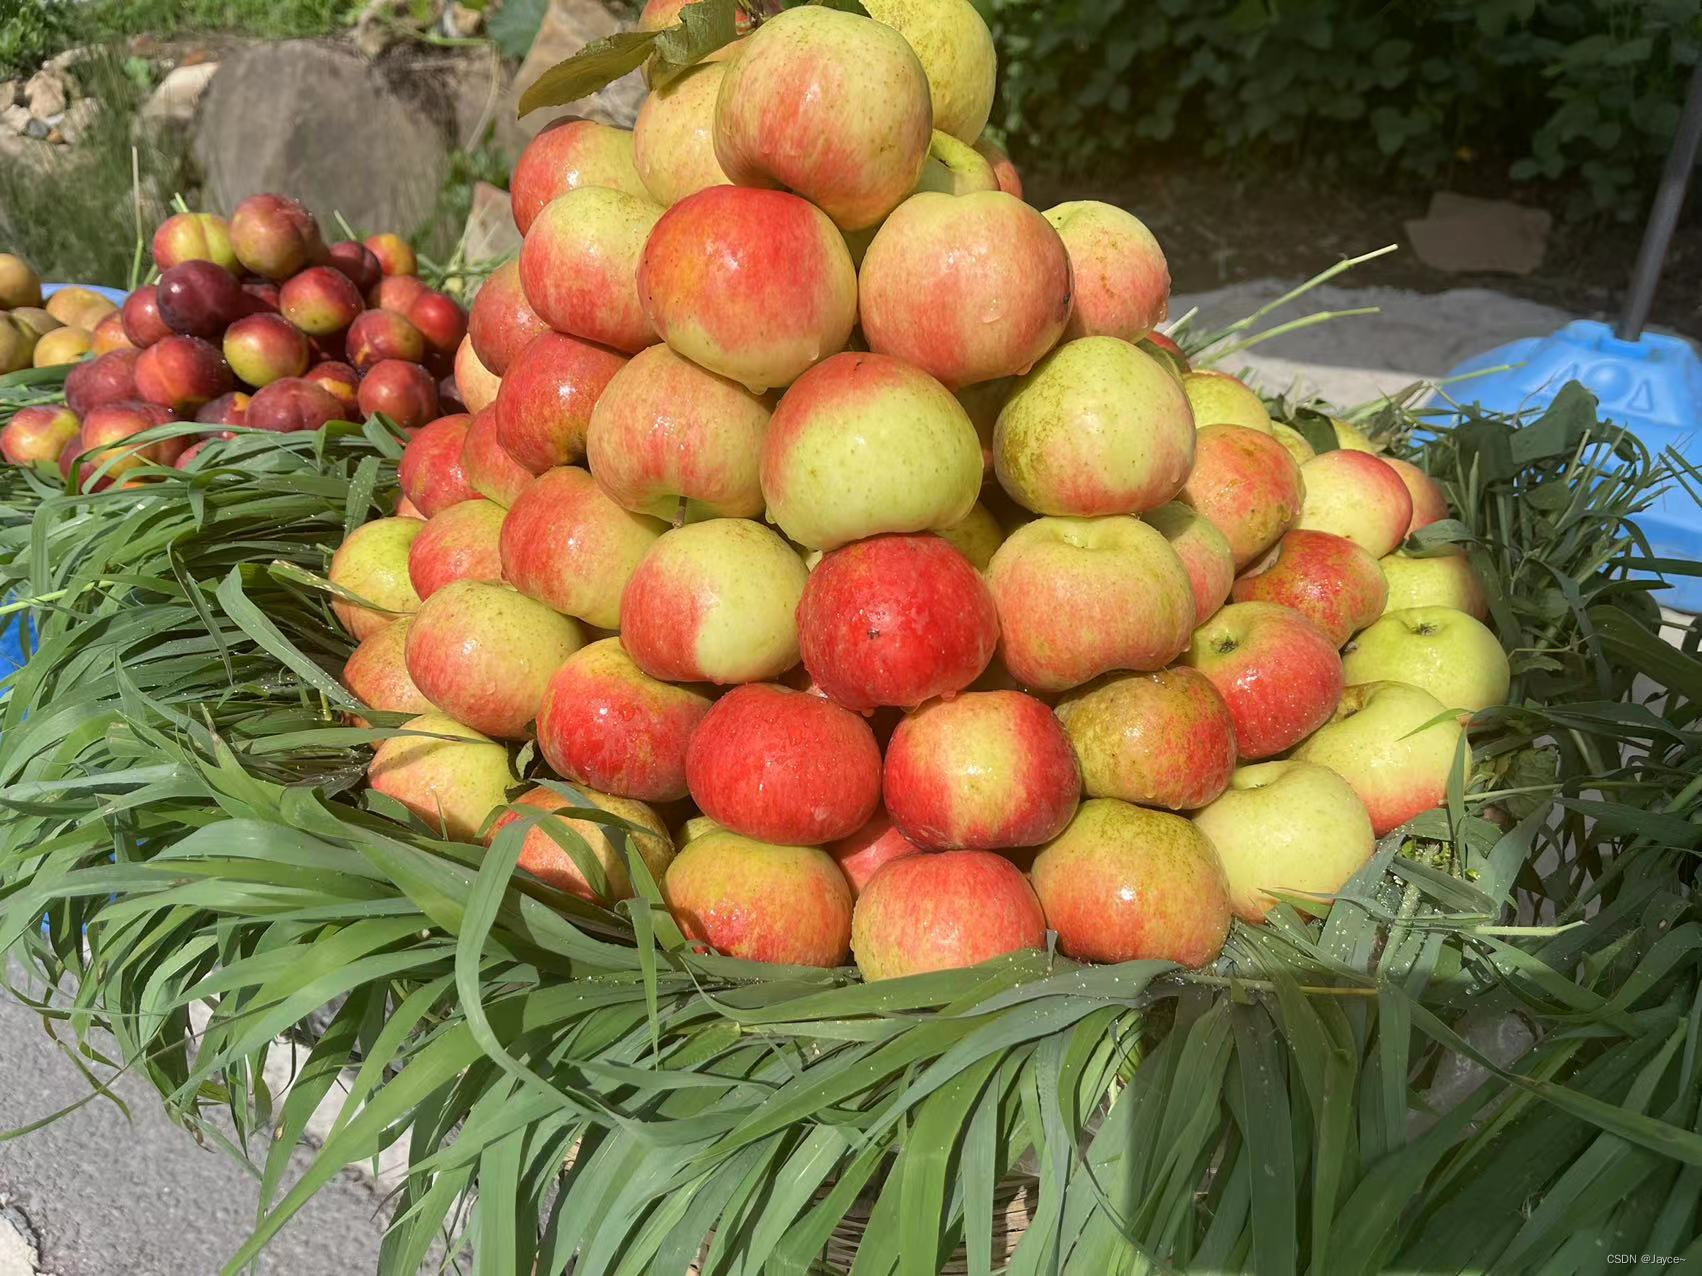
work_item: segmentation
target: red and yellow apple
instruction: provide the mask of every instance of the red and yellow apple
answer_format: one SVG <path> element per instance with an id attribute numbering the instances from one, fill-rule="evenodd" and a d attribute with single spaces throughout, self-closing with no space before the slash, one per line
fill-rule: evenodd
<path id="1" fill-rule="evenodd" d="M 1315 623 L 1338 647 L 1384 613 L 1389 588 L 1378 561 L 1354 542 L 1330 533 L 1297 528 L 1286 533 L 1278 543 L 1274 559 L 1236 580 L 1231 594 L 1236 602 L 1264 601 L 1291 607 Z"/>
<path id="2" fill-rule="evenodd" d="M 1199 808 L 1224 790 L 1235 767 L 1237 750 L 1233 715 L 1210 680 L 1193 668 L 1177 667 L 1151 674 L 1114 674 L 1064 695 L 1054 710 L 1074 748 L 1088 796 L 1179 810 Z"/>
<path id="3" fill-rule="evenodd" d="M 1319 455 L 1301 467 L 1305 496 L 1297 527 L 1332 533 L 1349 539 L 1378 559 L 1394 551 L 1404 539 L 1412 519 L 1412 497 L 1401 477 L 1381 458 L 1369 452 L 1339 448 Z"/>
<path id="4" fill-rule="evenodd" d="M 962 850 L 900 857 L 877 870 L 857 897 L 850 938 L 860 973 L 867 982 L 971 966 L 1011 952 L 1045 947 L 1046 922 L 1040 903 L 1023 872 L 1003 856 L 988 851 Z"/>
<path id="5" fill-rule="evenodd" d="M 1069 253 L 1074 281 L 1074 305 L 1063 337 L 1067 341 L 1090 336 L 1110 336 L 1130 342 L 1138 341 L 1167 318 L 1171 281 L 1168 266 L 1159 243 L 1142 221 L 1120 208 L 1094 199 L 1062 203 L 1046 211 L 1045 217 L 1058 231 Z"/>
<path id="6" fill-rule="evenodd" d="M 379 743 L 367 773 L 373 790 L 398 801 L 443 838 L 472 842 L 489 816 L 505 804 L 508 790 L 517 783 L 506 748 L 440 712 L 429 712 L 409 720 L 405 729 L 416 734 L 393 736 Z"/>
<path id="7" fill-rule="evenodd" d="M 1368 811 L 1375 835 L 1384 835 L 1420 813 L 1445 803 L 1450 776 L 1470 758 L 1459 750 L 1463 729 L 1443 704 L 1427 691 L 1401 682 L 1379 681 L 1347 685 L 1333 718 L 1299 746 L 1292 755 L 1297 760 L 1326 766 L 1347 781 Z"/>
<path id="8" fill-rule="evenodd" d="M 1211 680 L 1234 719 L 1238 756 L 1244 760 L 1266 759 L 1293 746 L 1327 721 L 1337 706 L 1344 684 L 1343 661 L 1330 637 L 1299 612 L 1272 602 L 1237 602 L 1225 607 L 1195 631 L 1184 660 Z"/>
<path id="9" fill-rule="evenodd" d="M 842 964 L 849 954 L 852 908 L 850 888 L 832 858 L 819 848 L 769 844 L 725 829 L 713 829 L 687 842 L 669 865 L 662 888 L 670 908 L 685 935 L 729 957 L 779 964 L 832 967 Z"/>
<path id="10" fill-rule="evenodd" d="M 1226 536 L 1237 571 L 1254 562 L 1292 526 L 1300 516 L 1306 492 L 1301 469 L 1282 445 L 1269 435 L 1238 424 L 1206 425 L 1198 431 L 1194 467 L 1178 498 L 1206 518 Z"/>

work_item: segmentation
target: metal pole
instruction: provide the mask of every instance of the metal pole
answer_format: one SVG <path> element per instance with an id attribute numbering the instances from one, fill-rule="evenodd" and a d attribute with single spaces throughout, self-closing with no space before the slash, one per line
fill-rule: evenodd
<path id="1" fill-rule="evenodd" d="M 1686 100 L 1651 210 L 1633 273 L 1617 335 L 1624 341 L 1636 341 L 1645 325 L 1659 281 L 1668 245 L 1679 215 L 1702 137 L 1702 60 L 1698 61 L 1690 80 Z"/>

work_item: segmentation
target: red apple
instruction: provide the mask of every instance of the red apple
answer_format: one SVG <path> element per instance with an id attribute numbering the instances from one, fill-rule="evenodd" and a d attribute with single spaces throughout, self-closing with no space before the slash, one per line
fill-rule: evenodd
<path id="1" fill-rule="evenodd" d="M 380 627 L 362 639 L 345 664 L 342 682 L 364 705 L 373 710 L 417 715 L 431 711 L 431 704 L 413 683 L 407 672 L 405 661 L 405 644 L 412 617 L 404 616 Z M 363 719 L 357 725 L 366 725 Z"/>
<path id="2" fill-rule="evenodd" d="M 1184 661 L 1210 679 L 1228 706 L 1235 723 L 1238 756 L 1245 761 L 1269 758 L 1297 744 L 1330 718 L 1341 696 L 1344 681 L 1341 657 L 1328 635 L 1294 609 L 1271 602 L 1239 602 L 1225 607 L 1196 631 Z"/>
<path id="3" fill-rule="evenodd" d="M 1094 199 L 1065 202 L 1046 211 L 1045 217 L 1057 229 L 1069 253 L 1075 287 L 1074 301 L 1064 340 L 1105 334 L 1135 343 L 1167 318 L 1171 281 L 1168 266 L 1159 243 L 1142 221 L 1123 209 Z"/>
<path id="4" fill-rule="evenodd" d="M 634 165 L 632 132 L 589 120 L 570 117 L 554 121 L 529 142 L 514 165 L 510 180 L 511 211 L 516 226 L 524 237 L 544 207 L 571 190 L 586 186 L 606 187 L 649 198 Z"/>
<path id="5" fill-rule="evenodd" d="M 279 302 L 282 315 L 298 328 L 311 335 L 324 337 L 345 331 L 364 310 L 364 301 L 354 282 L 342 271 L 330 265 L 310 267 L 290 277 L 281 285 Z"/>
<path id="6" fill-rule="evenodd" d="M 573 801 L 552 789 L 539 786 L 515 800 L 514 805 L 558 813 L 557 826 L 580 841 L 586 854 L 599 866 L 589 881 L 585 870 L 551 832 L 547 822 L 538 822 L 525 832 L 517 867 L 557 889 L 594 902 L 609 904 L 633 897 L 634 891 L 623 848 L 642 860 L 653 879 L 660 883 L 675 852 L 666 828 L 657 814 L 642 802 L 587 790 L 579 801 Z M 570 813 L 588 811 L 613 815 L 647 830 L 641 834 L 591 818 L 572 818 Z M 488 846 L 502 829 L 522 818 L 512 809 L 498 817 L 484 840 Z"/>
<path id="7" fill-rule="evenodd" d="M 345 404 L 318 384 L 303 378 L 282 378 L 258 390 L 249 403 L 245 423 L 249 428 L 281 432 L 316 431 L 330 421 L 345 419 L 348 415 Z"/>
<path id="8" fill-rule="evenodd" d="M 527 232 L 519 258 L 521 284 L 531 308 L 554 330 L 631 353 L 654 343 L 658 336 L 640 301 L 637 279 L 639 258 L 662 209 L 646 198 L 603 187 L 588 186 L 575 189 L 546 205 Z"/>
<path id="9" fill-rule="evenodd" d="M 417 273 L 417 258 L 413 249 L 405 239 L 394 233 L 386 232 L 371 236 L 363 241 L 365 247 L 372 252 L 385 276 L 411 276 Z"/>
<path id="10" fill-rule="evenodd" d="M 1225 534 L 1238 572 L 1259 558 L 1299 517 L 1306 490 L 1298 466 L 1283 445 L 1267 433 L 1237 424 L 1210 424 L 1198 430 L 1194 467 L 1178 499 L 1198 512 Z"/>
<path id="11" fill-rule="evenodd" d="M 880 802 L 881 754 L 870 727 L 858 715 L 818 697 L 772 684 L 751 684 L 729 691 L 707 712 L 686 749 L 686 773 L 691 796 L 703 813 L 732 831 L 762 840 L 793 845 L 817 845 L 845 837 L 866 823 Z"/>
<path id="12" fill-rule="evenodd" d="M 363 297 L 380 283 L 383 273 L 377 256 L 363 244 L 357 241 L 339 241 L 328 248 L 327 264 L 343 273 L 354 285 Z"/>
<path id="13" fill-rule="evenodd" d="M 553 675 L 537 716 L 538 745 L 549 765 L 565 778 L 606 792 L 647 801 L 672 802 L 688 796 L 685 761 L 688 742 L 713 701 L 700 689 L 653 679 L 636 666 L 615 637 L 590 644 L 568 658 Z"/>
<path id="14" fill-rule="evenodd" d="M 599 628 L 614 629 L 620 624 L 621 595 L 637 566 L 666 527 L 660 521 L 633 514 L 613 502 L 585 470 L 565 466 L 551 469 L 531 481 L 516 495 L 503 528 L 502 545 L 505 575 L 520 591 L 565 614 L 575 616 Z"/>
<path id="15" fill-rule="evenodd" d="M 33 405 L 18 409 L 0 432 L 0 453 L 9 464 L 26 465 L 38 462 L 56 462 L 66 445 L 77 437 L 81 424 L 78 415 L 65 406 L 53 405 Z"/>
<path id="16" fill-rule="evenodd" d="M 1117 674 L 1095 682 L 1063 696 L 1055 711 L 1069 738 L 1082 771 L 1084 791 L 1091 797 L 1117 798 L 1127 802 L 1183 810 L 1204 806 L 1227 787 L 1237 759 L 1234 721 L 1228 707 L 1206 676 L 1191 668 L 1179 667 L 1148 674 Z"/>
<path id="17" fill-rule="evenodd" d="M 525 468 L 536 473 L 583 458 L 593 408 L 617 372 L 627 363 L 626 357 L 603 347 L 563 334 L 547 331 L 531 339 L 514 358 L 498 382 L 494 399 L 497 435 L 503 447 Z"/>
<path id="18" fill-rule="evenodd" d="M 1388 598 L 1388 585 L 1378 561 L 1353 542 L 1333 534 L 1297 528 L 1286 533 L 1278 544 L 1275 559 L 1255 572 L 1240 577 L 1232 588 L 1235 602 L 1262 601 L 1289 606 L 1314 622 L 1338 647 L 1383 614 Z"/>
<path id="19" fill-rule="evenodd" d="M 809 575 L 796 615 L 804 664 L 823 695 L 859 713 L 880 706 L 911 708 L 935 697 L 956 695 L 983 673 L 996 648 L 1000 626 L 993 599 L 979 573 L 958 551 L 934 535 L 880 535 L 829 552 Z"/>
<path id="20" fill-rule="evenodd" d="M 856 900 L 851 940 L 860 973 L 870 981 L 971 966 L 1014 951 L 1045 948 L 1046 921 L 1039 901 L 1023 872 L 1003 856 L 984 851 L 966 850 L 900 857 L 884 866 L 870 879 Z"/>
<path id="21" fill-rule="evenodd" d="M 1369 452 L 1340 447 L 1317 456 L 1300 467 L 1305 491 L 1297 527 L 1344 536 L 1378 559 L 1394 551 L 1403 541 L 1413 517 L 1412 497 L 1405 482 L 1384 459 Z"/>
<path id="22" fill-rule="evenodd" d="M 305 379 L 313 382 L 329 392 L 348 408 L 357 407 L 361 376 L 348 364 L 338 361 L 324 361 L 314 365 L 305 374 Z"/>
<path id="23" fill-rule="evenodd" d="M 405 313 L 407 318 L 421 334 L 425 342 L 427 357 L 447 363 L 452 360 L 467 331 L 468 315 L 458 302 L 442 292 L 428 289 L 422 291 L 409 305 Z"/>
<path id="24" fill-rule="evenodd" d="M 195 419 L 198 423 L 238 426 L 246 425 L 247 412 L 253 398 L 246 393 L 233 391 L 208 402 L 197 411 Z"/>
<path id="25" fill-rule="evenodd" d="M 239 319 L 225 330 L 223 338 L 223 354 L 231 369 L 239 379 L 248 385 L 258 388 L 287 377 L 299 377 L 308 369 L 309 351 L 307 338 L 295 325 L 281 315 L 261 312 Z"/>
<path id="26" fill-rule="evenodd" d="M 459 414 L 440 418 L 419 429 L 408 441 L 399 464 L 399 480 L 403 491 L 427 518 L 458 502 L 479 499 L 479 495 L 468 484 L 460 461 L 471 417 Z"/>
<path id="27" fill-rule="evenodd" d="M 68 407 L 81 417 L 93 409 L 104 404 L 141 398 L 137 385 L 135 370 L 141 354 L 141 350 L 122 350 L 108 353 L 72 366 L 66 377 L 64 395 Z"/>
<path id="28" fill-rule="evenodd" d="M 1085 802 L 1068 828 L 1036 856 L 1030 873 L 1033 886 L 1063 953 L 1078 960 L 1112 963 L 1142 960 L 1168 960 L 1196 969 L 1218 957 L 1228 933 L 1232 913 L 1225 870 L 1211 841 L 1186 819 L 1104 797 Z"/>
<path id="29" fill-rule="evenodd" d="M 323 259 L 327 253 L 317 222 L 304 206 L 292 199 L 270 194 L 257 194 L 249 197 L 237 205 L 230 222 L 230 239 L 236 258 L 248 271 L 272 280 L 282 280 Z"/>
<path id="30" fill-rule="evenodd" d="M 157 297 L 157 284 L 148 284 L 132 292 L 123 304 L 120 313 L 125 332 L 134 347 L 143 348 L 170 334 L 171 330 L 160 316 Z"/>
<path id="31" fill-rule="evenodd" d="M 505 374 L 510 363 L 531 339 L 550 328 L 530 306 L 521 287 L 518 260 L 511 260 L 492 273 L 477 293 L 469 315 L 468 332 L 475 354 L 483 366 L 499 378 Z"/>
<path id="32" fill-rule="evenodd" d="M 476 730 L 499 739 L 524 739 L 537 713 L 552 675 L 582 643 L 581 631 L 575 622 L 503 585 L 462 578 L 442 586 L 420 604 L 407 638 L 406 659 L 409 676 L 435 707 Z"/>
<path id="33" fill-rule="evenodd" d="M 242 283 L 243 290 L 248 299 L 249 311 L 256 313 L 260 312 L 279 313 L 281 293 L 277 285 L 269 281 L 250 281 Z"/>
<path id="34" fill-rule="evenodd" d="M 174 335 L 162 339 L 140 352 L 134 368 L 136 388 L 142 398 L 168 408 L 182 419 L 207 402 L 231 390 L 234 384 L 231 371 L 217 348 L 197 337 Z"/>
<path id="35" fill-rule="evenodd" d="M 425 354 L 424 337 L 405 317 L 386 310 L 367 310 L 359 314 L 348 328 L 346 344 L 347 360 L 354 368 L 364 373 L 380 362 L 392 359 L 420 364 Z"/>
<path id="36" fill-rule="evenodd" d="M 466 579 L 498 583 L 503 579 L 499 540 L 505 510 L 489 501 L 475 500 L 454 504 L 428 519 L 409 549 L 408 566 L 410 581 L 422 601 L 452 581 Z"/>
<path id="37" fill-rule="evenodd" d="M 974 692 L 924 705 L 901 721 L 888 746 L 883 785 L 886 809 L 909 838 L 922 848 L 999 849 L 1039 845 L 1061 832 L 1074 812 L 1081 792 L 1081 775 L 1065 729 L 1045 704 L 1018 691 Z"/>
<path id="38" fill-rule="evenodd" d="M 829 844 L 826 848 L 848 880 L 854 898 L 860 895 L 870 878 L 885 864 L 908 855 L 920 854 L 921 850 L 905 836 L 883 809 L 879 810 L 855 833 Z"/>
<path id="39" fill-rule="evenodd" d="M 1383 455 L 1382 460 L 1395 472 L 1407 489 L 1412 502 L 1412 514 L 1405 535 L 1409 535 L 1420 528 L 1450 517 L 1451 513 L 1445 494 L 1440 484 L 1416 465 L 1397 457 Z"/>
<path id="40" fill-rule="evenodd" d="M 670 908 L 685 935 L 731 957 L 762 962 L 828 967 L 840 965 L 848 955 L 852 904 L 849 887 L 831 858 L 818 848 L 769 844 L 719 828 L 688 842 L 670 864 L 662 887 Z"/>
<path id="41" fill-rule="evenodd" d="M 359 383 L 357 407 L 364 418 L 381 412 L 405 429 L 415 430 L 440 417 L 440 407 L 435 379 L 420 364 L 399 359 L 383 359 L 371 365 Z"/>
<path id="42" fill-rule="evenodd" d="M 516 461 L 503 447 L 498 437 L 494 409 L 488 409 L 472 415 L 463 447 L 462 467 L 469 486 L 492 502 L 496 503 L 506 510 L 532 481 L 533 475 Z"/>

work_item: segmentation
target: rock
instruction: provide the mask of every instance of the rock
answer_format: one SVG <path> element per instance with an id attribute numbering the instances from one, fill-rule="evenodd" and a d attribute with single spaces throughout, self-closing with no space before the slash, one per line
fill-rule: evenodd
<path id="1" fill-rule="evenodd" d="M 71 105 L 59 125 L 59 130 L 67 143 L 76 144 L 84 138 L 100 113 L 100 103 L 95 98 L 82 98 Z"/>
<path id="2" fill-rule="evenodd" d="M 0 80 L 0 110 L 21 104 L 22 98 L 22 83 L 16 79 Z"/>
<path id="3" fill-rule="evenodd" d="M 33 115 L 42 119 L 62 113 L 66 110 L 72 95 L 72 88 L 67 71 L 44 68 L 33 75 L 24 86 L 24 96 Z"/>
<path id="4" fill-rule="evenodd" d="M 55 71 L 67 71 L 85 59 L 91 51 L 88 47 L 73 47 L 63 51 L 49 59 L 43 65 L 43 69 Z"/>
<path id="5" fill-rule="evenodd" d="M 410 82 L 425 82 L 446 99 L 453 117 L 448 122 L 458 149 L 471 152 L 477 148 L 501 113 L 508 81 L 507 70 L 494 45 L 485 44 L 478 49 L 434 49 L 424 45 L 407 45 L 405 58 L 394 52 L 383 63 L 392 79 L 403 77 Z"/>
<path id="6" fill-rule="evenodd" d="M 630 129 L 647 89 L 638 70 L 633 71 L 591 97 L 555 110 L 539 110 L 521 119 L 515 118 L 520 95 L 547 69 L 582 49 L 586 44 L 631 27 L 600 0 L 551 0 L 534 42 L 516 75 L 500 112 L 496 140 L 509 154 L 515 154 L 547 124 L 564 114 L 578 115 Z"/>
<path id="7" fill-rule="evenodd" d="M 505 259 L 518 253 L 522 239 L 514 223 L 508 192 L 482 181 L 475 185 L 469 214 L 462 242 L 465 260 L 476 265 L 495 260 Z"/>
<path id="8" fill-rule="evenodd" d="M 141 117 L 151 123 L 185 125 L 193 116 L 199 100 L 219 68 L 219 62 L 206 61 L 191 65 L 180 65 L 167 74 L 142 107 Z"/>
<path id="9" fill-rule="evenodd" d="M 9 132 L 20 134 L 25 133 L 32 118 L 30 111 L 27 107 L 20 105 L 12 105 L 0 110 L 0 124 Z"/>
<path id="10" fill-rule="evenodd" d="M 35 139 L 47 139 L 52 131 L 50 126 L 43 120 L 32 116 L 29 121 L 24 131 L 27 137 Z"/>
<path id="11" fill-rule="evenodd" d="M 206 205 L 227 210 L 249 194 L 284 190 L 305 202 L 331 228 L 330 215 L 336 210 L 365 234 L 385 230 L 412 234 L 429 215 L 447 173 L 454 112 L 437 85 L 415 78 L 390 76 L 346 47 L 311 41 L 288 41 L 248 46 L 225 56 L 202 97 L 193 149 L 205 179 Z"/>
<path id="12" fill-rule="evenodd" d="M 1483 272 L 1528 275 L 1541 265 L 1552 219 L 1550 213 L 1502 200 L 1486 200 L 1437 191 L 1432 198 L 1427 218 L 1405 222 L 1406 232 L 1419 259 L 1433 268 L 1453 273 Z"/>

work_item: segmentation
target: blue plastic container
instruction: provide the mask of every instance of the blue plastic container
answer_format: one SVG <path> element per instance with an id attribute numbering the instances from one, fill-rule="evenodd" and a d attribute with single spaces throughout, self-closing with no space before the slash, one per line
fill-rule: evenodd
<path id="1" fill-rule="evenodd" d="M 121 306 L 129 295 L 128 291 L 107 286 L 88 284 L 77 284 L 44 282 L 41 287 L 44 298 L 67 288 L 80 287 L 103 296 Z"/>
<path id="2" fill-rule="evenodd" d="M 1456 398 L 1501 413 L 1542 409 L 1568 381 L 1578 380 L 1598 398 L 1602 416 L 1626 427 L 1656 454 L 1669 449 L 1702 469 L 1702 361 L 1687 340 L 1648 332 L 1635 341 L 1623 341 L 1604 323 L 1579 320 L 1546 337 L 1518 340 L 1467 360 L 1449 374 L 1454 377 L 1505 364 L 1518 364 L 1505 372 L 1483 375 L 1459 386 Z M 1693 495 L 1674 484 L 1637 520 L 1657 557 L 1702 560 L 1702 514 Z M 1672 575 L 1654 597 L 1664 606 L 1683 612 L 1702 613 L 1702 577 Z"/>

